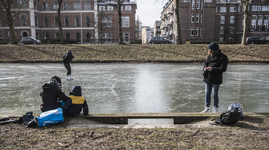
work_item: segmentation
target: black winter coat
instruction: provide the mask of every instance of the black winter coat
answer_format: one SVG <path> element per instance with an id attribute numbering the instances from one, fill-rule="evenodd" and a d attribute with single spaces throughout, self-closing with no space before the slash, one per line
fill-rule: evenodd
<path id="1" fill-rule="evenodd" d="M 72 53 L 68 53 L 67 51 L 66 55 L 65 53 L 62 58 L 64 63 L 69 63 L 73 61 L 71 60 L 75 58 L 74 57 Z"/>
<path id="2" fill-rule="evenodd" d="M 50 110 L 57 109 L 55 108 L 61 107 L 61 103 L 58 101 L 63 100 L 64 102 L 69 98 L 64 94 L 66 93 L 62 92 L 58 85 L 55 83 L 45 83 L 42 87 L 43 91 L 40 94 L 41 98 L 42 96 L 42 100 L 43 104 L 40 105 L 41 111 L 44 112 Z"/>
<path id="3" fill-rule="evenodd" d="M 82 110 L 83 108 L 83 115 L 88 115 L 88 106 L 86 101 L 87 100 L 82 97 L 81 88 L 80 86 L 75 86 L 70 94 L 69 99 L 68 98 L 63 108 L 64 116 L 66 115 L 71 116 L 78 116 Z"/>
<path id="4" fill-rule="evenodd" d="M 226 55 L 220 52 L 222 51 L 220 49 L 214 56 L 212 59 L 210 55 L 209 55 L 203 67 L 203 70 L 206 67 L 212 67 L 212 71 L 204 71 L 204 77 L 203 81 L 206 83 L 217 84 L 221 84 L 223 80 L 223 72 L 225 72 L 227 68 L 228 63 L 228 59 Z"/>

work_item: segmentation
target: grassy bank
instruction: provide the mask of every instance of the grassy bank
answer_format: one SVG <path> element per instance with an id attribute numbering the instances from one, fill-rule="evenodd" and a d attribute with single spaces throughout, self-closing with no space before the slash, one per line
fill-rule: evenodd
<path id="1" fill-rule="evenodd" d="M 115 44 L 111 45 L 84 45 L 74 44 L 70 45 L 50 44 L 44 44 L 40 45 L 0 45 L 0 62 L 62 62 L 61 56 L 69 49 L 73 49 L 75 58 L 73 62 L 204 62 L 208 51 L 207 44 L 190 44 L 176 45 L 172 44 L 168 45 L 119 45 Z M 234 45 L 221 44 L 220 47 L 224 53 L 228 56 L 230 62 L 240 62 L 269 63 L 269 45 L 250 45 L 244 46 L 232 44 Z"/>

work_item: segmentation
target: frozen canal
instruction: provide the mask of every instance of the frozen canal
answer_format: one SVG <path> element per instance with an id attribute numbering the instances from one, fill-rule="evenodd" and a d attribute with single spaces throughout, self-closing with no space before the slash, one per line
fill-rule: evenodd
<path id="1" fill-rule="evenodd" d="M 30 111 L 36 113 L 40 113 L 39 105 L 41 104 L 41 98 L 39 94 L 41 87 L 44 83 L 49 81 L 51 77 L 56 75 L 62 78 L 63 90 L 68 96 L 74 85 L 81 85 L 83 97 L 87 100 L 89 107 L 89 113 L 148 113 L 199 112 L 204 109 L 204 84 L 202 80 L 202 64 L 71 64 L 72 68 L 72 74 L 76 79 L 72 81 L 66 81 L 66 70 L 62 64 L 6 64 L 2 63 L 0 69 L 0 113 L 24 113 Z M 269 65 L 228 65 L 228 70 L 224 74 L 224 83 L 221 85 L 219 93 L 220 101 L 220 112 L 226 111 L 228 106 L 233 103 L 241 103 L 244 107 L 244 112 L 268 112 L 269 104 L 269 97 L 267 93 L 269 92 Z"/>

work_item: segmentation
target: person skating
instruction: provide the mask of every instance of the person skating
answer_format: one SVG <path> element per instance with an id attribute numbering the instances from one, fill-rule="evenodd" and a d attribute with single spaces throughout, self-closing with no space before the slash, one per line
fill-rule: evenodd
<path id="1" fill-rule="evenodd" d="M 219 100 L 218 93 L 220 85 L 221 83 L 222 85 L 223 77 L 223 72 L 225 72 L 227 68 L 228 63 L 228 59 L 226 55 L 222 53 L 220 49 L 219 50 L 219 45 L 215 42 L 213 42 L 209 44 L 208 49 L 208 56 L 206 61 L 203 67 L 204 74 L 204 78 L 203 80 L 205 83 L 205 109 L 200 113 L 205 113 L 210 111 L 211 95 L 212 90 L 213 88 L 213 93 L 212 93 L 214 100 L 213 114 L 214 112 L 215 114 L 218 110 L 219 106 Z"/>
<path id="2" fill-rule="evenodd" d="M 88 115 L 88 106 L 85 98 L 82 97 L 82 93 L 81 86 L 74 86 L 72 92 L 70 92 L 70 97 L 65 103 L 63 107 L 64 116 L 67 115 L 72 117 L 74 116 L 78 116 L 82 110 L 83 108 L 83 115 Z"/>
<path id="3" fill-rule="evenodd" d="M 63 58 L 64 65 L 67 70 L 67 80 L 72 80 L 73 78 L 71 75 L 71 67 L 70 63 L 72 62 L 72 59 L 74 59 L 73 52 L 70 48 L 67 53 L 63 55 L 62 60 Z"/>
<path id="4" fill-rule="evenodd" d="M 61 84 L 61 79 L 57 76 L 55 76 L 51 78 L 49 83 L 45 83 L 42 87 L 42 89 L 40 93 L 40 95 L 42 98 L 42 103 L 40 106 L 41 111 L 44 112 L 46 111 L 55 109 L 62 106 L 60 102 L 60 100 L 65 101 L 70 98 L 64 94 L 61 89 L 62 85 Z"/>

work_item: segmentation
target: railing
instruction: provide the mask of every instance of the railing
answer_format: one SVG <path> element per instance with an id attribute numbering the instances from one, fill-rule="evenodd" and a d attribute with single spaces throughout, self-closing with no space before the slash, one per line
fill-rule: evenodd
<path id="1" fill-rule="evenodd" d="M 216 3 L 219 4 L 233 3 L 239 3 L 241 1 L 239 0 L 216 0 Z"/>

